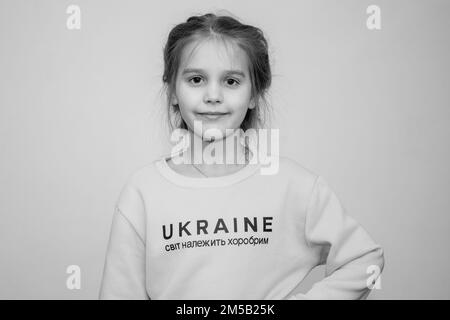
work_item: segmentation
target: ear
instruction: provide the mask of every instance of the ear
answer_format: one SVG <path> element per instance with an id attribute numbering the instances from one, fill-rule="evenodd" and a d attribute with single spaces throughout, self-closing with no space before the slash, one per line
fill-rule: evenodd
<path id="1" fill-rule="evenodd" d="M 249 105 L 249 109 L 253 109 L 257 106 L 256 105 L 254 98 L 253 97 L 250 101 Z"/>
<path id="2" fill-rule="evenodd" d="M 171 105 L 173 106 L 178 104 L 178 100 L 175 94 L 173 94 L 171 100 Z"/>

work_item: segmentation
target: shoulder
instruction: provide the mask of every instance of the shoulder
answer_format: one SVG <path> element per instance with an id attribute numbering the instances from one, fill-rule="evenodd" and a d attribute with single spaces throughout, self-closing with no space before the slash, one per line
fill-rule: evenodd
<path id="1" fill-rule="evenodd" d="M 307 180 L 316 180 L 319 176 L 317 173 L 297 160 L 287 156 L 281 155 L 279 157 L 280 174 L 281 173 L 296 179 Z"/>
<path id="2" fill-rule="evenodd" d="M 280 156 L 280 174 L 282 171 L 285 178 L 293 189 L 298 190 L 309 196 L 309 199 L 315 198 L 321 201 L 326 201 L 331 198 L 339 199 L 338 196 L 333 187 L 326 178 L 300 163 L 300 162 L 289 157 L 284 156 Z"/>
<path id="3" fill-rule="evenodd" d="M 291 176 L 291 181 L 306 188 L 311 197 L 316 197 L 323 200 L 327 199 L 330 197 L 339 197 L 333 186 L 323 175 L 317 173 L 309 168 L 306 167 L 297 161 L 291 158 L 287 157 L 280 157 L 280 168 L 282 162 L 285 168 L 286 174 Z"/>
<path id="4" fill-rule="evenodd" d="M 155 182 L 158 177 L 158 168 L 163 160 L 169 156 L 164 155 L 160 155 L 160 156 L 153 158 L 146 163 L 137 167 L 129 173 L 126 184 L 131 184 L 137 186 L 151 182 Z"/>
<path id="5" fill-rule="evenodd" d="M 305 194 L 310 194 L 319 176 L 316 172 L 306 166 L 299 161 L 290 157 L 283 155 L 273 156 L 268 158 L 266 162 L 261 164 L 260 176 L 264 179 L 264 184 L 268 184 L 274 187 L 283 185 L 288 187 L 289 190 L 295 190 L 296 193 Z"/>
<path id="6" fill-rule="evenodd" d="M 162 160 L 163 156 L 152 159 L 147 163 L 136 168 L 128 175 L 122 185 L 116 205 L 124 214 L 128 214 L 131 212 L 142 211 L 146 197 L 159 187 L 161 184 L 159 179 L 160 179 L 157 169 L 158 162 Z"/>

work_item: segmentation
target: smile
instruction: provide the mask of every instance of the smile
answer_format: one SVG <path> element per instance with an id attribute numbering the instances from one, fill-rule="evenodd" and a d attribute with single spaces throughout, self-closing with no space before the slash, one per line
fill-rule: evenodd
<path id="1" fill-rule="evenodd" d="M 218 113 L 213 112 L 209 113 L 198 113 L 198 115 L 202 118 L 209 120 L 216 120 L 225 116 L 229 114 L 227 113 Z"/>

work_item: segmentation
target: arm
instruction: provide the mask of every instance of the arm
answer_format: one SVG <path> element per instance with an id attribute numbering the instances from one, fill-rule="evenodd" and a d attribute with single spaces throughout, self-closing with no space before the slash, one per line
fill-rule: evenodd
<path id="1" fill-rule="evenodd" d="M 371 239 L 367 232 L 351 217 L 345 214 L 345 210 L 338 198 L 323 178 L 319 176 L 313 189 L 307 211 L 305 225 L 305 237 L 308 245 L 317 257 L 317 265 L 326 264 L 325 278 L 315 283 L 307 293 L 294 295 L 289 299 L 366 299 L 370 292 L 368 279 L 376 279 L 384 268 L 384 258 L 383 249 Z M 367 272 L 370 266 L 374 266 L 380 272 L 374 276 Z"/>
<path id="2" fill-rule="evenodd" d="M 145 246 L 143 241 L 123 214 L 116 208 L 113 219 L 110 237 L 107 252 L 99 298 L 102 299 L 149 299 L 146 292 L 145 281 Z"/>
<path id="3" fill-rule="evenodd" d="M 144 207 L 138 191 L 129 183 L 122 191 L 114 212 L 103 273 L 99 296 L 100 299 L 150 299 L 146 290 L 146 264 Z"/>

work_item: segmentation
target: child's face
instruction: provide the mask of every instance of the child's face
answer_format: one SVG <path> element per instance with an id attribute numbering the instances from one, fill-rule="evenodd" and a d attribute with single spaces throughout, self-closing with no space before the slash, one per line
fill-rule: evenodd
<path id="1" fill-rule="evenodd" d="M 229 129 L 238 129 L 245 117 L 247 110 L 254 107 L 251 98 L 251 83 L 246 53 L 236 45 L 226 45 L 222 42 L 217 40 L 207 40 L 200 43 L 193 42 L 186 46 L 182 53 L 181 61 L 177 76 L 175 93 L 172 103 L 179 104 L 181 115 L 190 130 L 204 139 L 209 140 L 204 134 L 206 130 L 212 128 L 219 129 L 222 135 L 219 139 L 231 133 L 224 130 Z M 194 127 L 194 121 L 202 121 L 202 132 Z M 214 116 L 207 115 L 208 112 L 217 112 L 222 114 Z"/>

